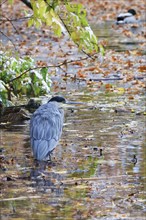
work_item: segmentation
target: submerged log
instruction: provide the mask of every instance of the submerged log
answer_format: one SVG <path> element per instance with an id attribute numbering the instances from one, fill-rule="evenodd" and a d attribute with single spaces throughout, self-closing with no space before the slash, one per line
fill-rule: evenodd
<path id="1" fill-rule="evenodd" d="M 25 105 L 16 106 L 4 107 L 3 103 L 1 101 L 0 104 L 0 123 L 12 124 L 15 123 L 30 119 L 30 113 L 34 112 L 40 105 L 39 103 L 38 105 L 38 103 L 33 100 L 35 99 L 30 99 L 28 103 Z"/>

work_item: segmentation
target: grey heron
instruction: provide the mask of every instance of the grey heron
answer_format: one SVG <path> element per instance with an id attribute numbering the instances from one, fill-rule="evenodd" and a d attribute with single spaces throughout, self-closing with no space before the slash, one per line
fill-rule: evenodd
<path id="1" fill-rule="evenodd" d="M 66 102 L 65 98 L 64 98 L 60 96 L 55 96 L 48 101 L 48 103 L 41 105 L 33 114 L 30 121 L 30 133 L 31 145 L 33 153 L 34 158 L 41 161 L 46 161 L 50 159 L 51 161 L 51 157 L 50 155 L 58 143 L 62 133 L 63 122 L 64 118 L 64 113 L 63 109 L 59 107 L 59 103 L 64 103 Z"/>

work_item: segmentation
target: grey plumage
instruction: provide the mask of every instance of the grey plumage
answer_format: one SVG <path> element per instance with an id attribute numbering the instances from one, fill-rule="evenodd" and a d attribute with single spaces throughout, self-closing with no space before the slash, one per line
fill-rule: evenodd
<path id="1" fill-rule="evenodd" d="M 58 143 L 61 136 L 62 130 L 63 125 L 64 113 L 63 109 L 59 108 L 57 101 L 58 102 L 65 102 L 65 98 L 56 96 L 52 98 L 49 102 L 39 107 L 33 114 L 30 121 L 30 134 L 31 144 L 33 152 L 34 158 L 38 160 L 47 160 L 50 158 L 50 154 L 54 149 Z"/>

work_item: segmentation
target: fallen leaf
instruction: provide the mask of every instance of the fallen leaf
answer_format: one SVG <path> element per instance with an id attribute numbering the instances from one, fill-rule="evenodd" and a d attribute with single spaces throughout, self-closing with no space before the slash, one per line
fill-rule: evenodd
<path id="1" fill-rule="evenodd" d="M 141 66 L 137 69 L 141 72 L 145 72 L 146 70 L 146 66 Z"/>
<path id="2" fill-rule="evenodd" d="M 86 75 L 81 72 L 83 71 L 79 70 L 77 73 L 78 77 L 82 78 L 86 78 Z"/>

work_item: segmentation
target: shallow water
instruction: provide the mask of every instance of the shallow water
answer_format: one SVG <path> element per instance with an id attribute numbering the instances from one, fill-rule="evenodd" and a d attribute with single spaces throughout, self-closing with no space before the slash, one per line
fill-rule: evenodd
<path id="1" fill-rule="evenodd" d="M 136 99 L 132 100 L 127 99 L 125 94 L 117 94 L 98 89 L 93 85 L 92 89 L 86 88 L 85 82 L 70 82 L 66 87 L 66 91 L 61 93 L 70 101 L 77 103 L 65 106 L 65 118 L 63 131 L 61 139 L 53 154 L 52 163 L 46 164 L 43 163 L 39 164 L 35 163 L 32 156 L 29 139 L 29 121 L 26 121 L 22 124 L 5 128 L 0 130 L 1 170 L 1 220 L 12 219 L 31 219 L 35 220 L 62 219 L 66 220 L 75 219 L 98 219 L 102 220 L 137 219 L 145 219 L 146 211 L 146 151 L 145 131 L 144 98 L 144 92 L 138 94 Z M 100 39 L 108 39 L 108 46 L 118 51 L 133 49 L 139 47 L 139 42 L 122 44 L 125 40 L 121 41 L 111 29 L 111 22 L 95 28 Z M 136 165 L 132 161 L 135 154 L 137 161 Z M 41 102 L 46 102 L 45 96 Z M 120 83 L 114 81 L 117 85 Z"/>
<path id="2" fill-rule="evenodd" d="M 99 40 L 106 40 L 107 45 L 106 46 L 107 48 L 112 49 L 118 52 L 120 52 L 128 50 L 136 50 L 140 51 L 145 54 L 146 53 L 145 48 L 143 45 L 146 41 L 144 33 L 145 32 L 146 22 L 144 19 L 137 24 L 116 25 L 115 22 L 111 21 L 104 22 L 95 24 L 91 24 L 92 28 L 97 36 Z"/>
<path id="3" fill-rule="evenodd" d="M 80 101 L 80 104 L 73 104 L 65 108 L 65 120 L 63 132 L 61 140 L 54 152 L 51 164 L 35 164 L 31 155 L 31 151 L 29 141 L 29 123 L 27 120 L 23 125 L 1 130 L 1 146 L 4 156 L 3 160 L 1 189 L 1 219 L 100 219 L 144 219 L 146 212 L 145 202 L 146 198 L 144 193 L 146 185 L 145 178 L 146 180 L 146 161 L 144 133 L 145 122 L 145 116 L 132 113 L 114 112 L 114 104 L 118 97 L 94 94 L 94 99 L 92 99 L 92 94 L 86 95 L 82 90 L 81 95 L 78 91 L 73 97 L 70 94 L 70 99 L 74 101 Z M 135 165 L 131 162 L 134 154 L 137 158 L 137 162 Z M 100 149 L 102 149 L 102 155 L 100 155 Z"/>

